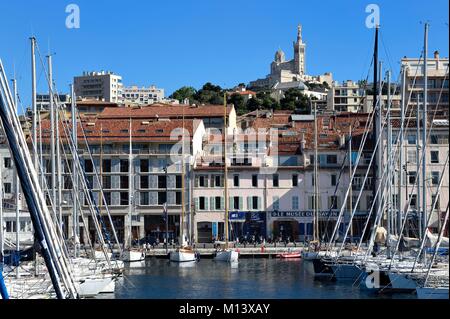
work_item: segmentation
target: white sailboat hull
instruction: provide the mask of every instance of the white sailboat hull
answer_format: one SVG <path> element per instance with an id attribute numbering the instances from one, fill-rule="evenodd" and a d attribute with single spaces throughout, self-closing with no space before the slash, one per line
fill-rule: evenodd
<path id="1" fill-rule="evenodd" d="M 449 288 L 447 287 L 431 288 L 433 287 L 425 287 L 419 288 L 419 286 L 416 290 L 418 299 L 449 299 Z"/>
<path id="2" fill-rule="evenodd" d="M 195 252 L 191 251 L 185 251 L 179 250 L 181 251 L 177 251 L 171 252 L 169 257 L 170 261 L 175 262 L 189 262 L 196 261 L 197 259 Z"/>
<path id="3" fill-rule="evenodd" d="M 237 262 L 239 258 L 239 254 L 237 251 L 231 250 L 225 250 L 223 251 L 218 251 L 214 259 L 214 260 L 218 261 L 231 262 Z"/>
<path id="4" fill-rule="evenodd" d="M 115 284 L 115 279 L 112 277 L 108 277 L 104 278 L 88 278 L 83 281 L 77 285 L 77 290 L 80 298 L 90 298 L 94 297 L 99 294 L 105 292 L 114 292 Z"/>
<path id="5" fill-rule="evenodd" d="M 145 259 L 145 255 L 143 252 L 139 251 L 132 250 L 128 250 L 123 252 L 123 261 L 126 262 L 137 262 L 144 261 Z"/>

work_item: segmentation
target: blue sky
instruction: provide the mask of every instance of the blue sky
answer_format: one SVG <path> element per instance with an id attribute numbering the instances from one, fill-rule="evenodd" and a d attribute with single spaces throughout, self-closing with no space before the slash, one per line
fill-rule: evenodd
<path id="1" fill-rule="evenodd" d="M 55 54 L 54 61 L 54 77 L 59 91 L 67 91 L 73 76 L 89 70 L 110 70 L 122 75 L 125 85 L 155 85 L 165 88 L 168 95 L 181 86 L 191 85 L 199 89 L 207 80 L 227 88 L 242 82 L 246 83 L 269 74 L 269 64 L 273 60 L 275 51 L 279 48 L 284 50 L 289 60 L 293 56 L 292 43 L 296 37 L 296 27 L 299 22 L 303 25 L 303 36 L 307 46 L 307 73 L 312 75 L 331 71 L 337 80 L 367 78 L 373 45 L 373 29 L 365 28 L 366 6 L 371 3 L 379 4 L 381 12 L 381 42 L 380 55 L 385 64 L 393 69 L 394 78 L 398 77 L 399 61 L 403 56 L 418 57 L 422 49 L 423 37 L 423 22 L 428 20 L 431 24 L 429 42 L 430 57 L 434 50 L 438 49 L 442 56 L 448 57 L 448 0 L 421 1 L 417 0 L 379 1 L 372 0 L 310 1 L 283 1 L 249 0 L 245 1 L 191 0 L 182 1 L 136 0 L 121 1 L 113 0 L 18 0 L 12 1 L 0 0 L 0 57 L 11 76 L 15 66 L 22 102 L 27 106 L 30 102 L 30 61 L 29 36 L 35 33 L 43 58 L 50 50 Z M 65 7 L 73 2 L 81 8 L 81 29 L 67 29 Z M 38 72 L 38 92 L 46 91 L 45 79 L 40 66 Z"/>

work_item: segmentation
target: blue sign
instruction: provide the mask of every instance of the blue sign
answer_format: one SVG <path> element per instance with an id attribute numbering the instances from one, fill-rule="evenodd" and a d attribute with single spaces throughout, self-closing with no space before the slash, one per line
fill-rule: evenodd
<path id="1" fill-rule="evenodd" d="M 212 233 L 213 237 L 217 237 L 218 233 L 218 229 L 217 225 L 218 226 L 217 222 L 213 222 L 212 225 Z"/>
<path id="2" fill-rule="evenodd" d="M 239 220 L 243 220 L 244 222 L 246 218 L 245 213 L 246 212 L 233 212 L 229 214 L 229 220 L 234 221 Z"/>

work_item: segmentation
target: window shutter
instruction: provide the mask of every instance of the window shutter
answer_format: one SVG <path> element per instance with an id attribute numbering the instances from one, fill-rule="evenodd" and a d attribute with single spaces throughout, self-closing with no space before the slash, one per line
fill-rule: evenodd
<path id="1" fill-rule="evenodd" d="M 211 210 L 215 210 L 215 197 L 210 197 L 210 208 Z"/>
<path id="2" fill-rule="evenodd" d="M 195 179 L 195 187 L 199 187 L 199 176 L 196 176 Z"/>
<path id="3" fill-rule="evenodd" d="M 241 210 L 245 209 L 243 207 L 243 197 L 239 197 L 239 209 Z"/>
<path id="4" fill-rule="evenodd" d="M 221 205 L 220 203 L 221 210 L 224 210 L 225 209 L 224 205 L 225 207 L 225 202 L 224 197 L 221 197 Z"/>
<path id="5" fill-rule="evenodd" d="M 247 210 L 251 210 L 253 209 L 252 204 L 252 198 L 253 197 L 249 196 L 247 198 Z"/>
<path id="6" fill-rule="evenodd" d="M 198 211 L 199 209 L 199 198 L 197 197 L 194 199 L 195 203 L 195 211 Z"/>
<path id="7" fill-rule="evenodd" d="M 229 200 L 229 205 L 228 209 L 231 210 L 235 210 L 234 203 L 234 197 L 230 197 Z"/>
<path id="8" fill-rule="evenodd" d="M 206 196 L 205 199 L 205 211 L 208 211 L 209 210 L 208 205 L 208 201 Z"/>
<path id="9" fill-rule="evenodd" d="M 257 208 L 259 210 L 261 210 L 261 197 L 258 197 L 257 204 L 258 205 Z"/>

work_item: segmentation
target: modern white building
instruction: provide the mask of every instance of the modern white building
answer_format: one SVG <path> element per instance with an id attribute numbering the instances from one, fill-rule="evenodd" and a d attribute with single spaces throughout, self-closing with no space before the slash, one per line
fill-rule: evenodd
<path id="1" fill-rule="evenodd" d="M 74 77 L 74 90 L 77 98 L 93 99 L 108 102 L 119 103 L 122 101 L 123 89 L 122 77 L 109 71 L 103 71 L 99 72 L 84 72 L 82 76 L 78 76 Z"/>
<path id="2" fill-rule="evenodd" d="M 340 83 L 336 81 L 333 84 L 332 88 L 328 91 L 327 102 L 327 108 L 329 111 L 346 112 L 362 112 L 362 105 L 363 99 L 365 95 L 364 89 L 359 86 L 359 84 L 351 80 L 347 80 L 346 82 Z"/>
<path id="3" fill-rule="evenodd" d="M 148 105 L 161 102 L 165 99 L 164 89 L 158 88 L 153 85 L 149 87 L 141 87 L 135 86 L 127 87 L 123 88 L 123 92 L 122 96 L 124 104 L 141 105 Z"/>

